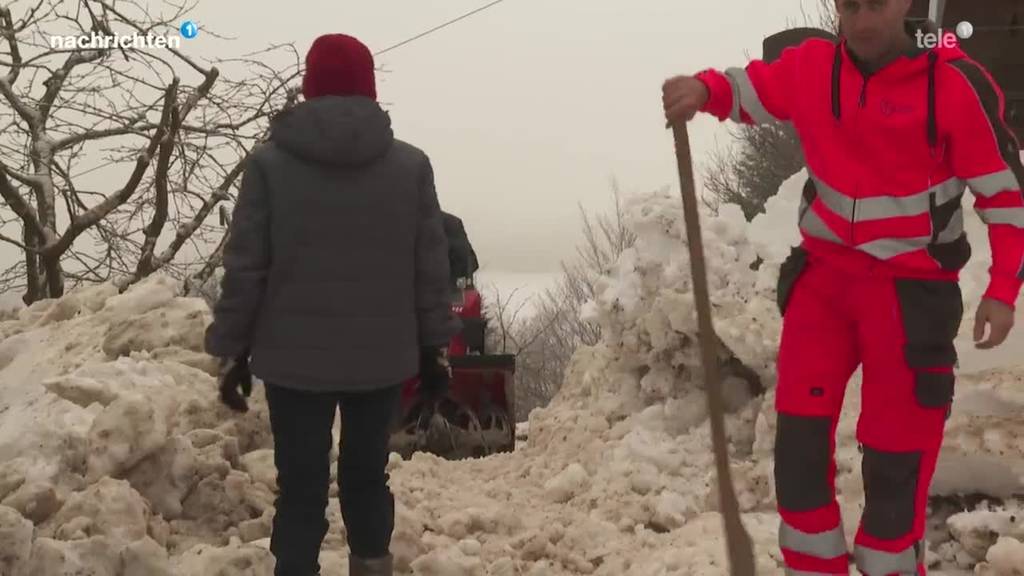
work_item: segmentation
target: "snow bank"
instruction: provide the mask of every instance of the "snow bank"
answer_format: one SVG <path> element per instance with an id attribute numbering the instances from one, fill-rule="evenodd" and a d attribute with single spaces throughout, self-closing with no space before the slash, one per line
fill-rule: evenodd
<path id="1" fill-rule="evenodd" d="M 557 399 L 530 415 L 528 442 L 515 453 L 472 462 L 442 463 L 423 455 L 395 464 L 396 491 L 408 515 L 417 518 L 413 535 L 423 544 L 399 558 L 402 565 L 425 546 L 431 562 L 412 560 L 412 567 L 424 570 L 447 557 L 453 574 L 476 573 L 475 559 L 467 568 L 457 546 L 468 536 L 479 542 L 484 565 L 496 571 L 510 565 L 523 574 L 722 574 L 726 572 L 702 389 L 687 255 L 678 196 L 658 193 L 634 198 L 626 205 L 627 224 L 639 235 L 635 248 L 624 253 L 599 284 L 599 296 L 583 312 L 605 330 L 602 344 L 578 351 Z M 777 226 L 793 229 L 802 174 L 796 175 L 772 203 L 765 222 L 744 223 L 738 210 L 727 208 L 716 217 L 704 216 L 705 242 L 717 328 L 723 341 L 769 386 L 767 397 L 751 400 L 731 388 L 733 413 L 726 418 L 739 500 L 758 552 L 760 574 L 780 574 L 772 472 L 774 359 L 780 327 L 773 292 L 779 265 L 798 236 L 778 231 Z M 1021 371 L 963 375 L 943 459 L 951 463 L 936 478 L 937 485 L 952 493 L 988 490 L 1005 496 L 1022 492 L 1024 452 L 1013 416 L 1020 413 Z M 852 381 L 838 434 L 838 484 L 847 532 L 852 539 L 862 509 L 863 491 L 855 430 L 859 404 L 859 376 Z M 1013 554 L 1019 538 L 1008 532 L 997 549 L 995 539 L 983 547 L 981 556 L 944 557 L 933 549 L 929 556 L 932 568 L 987 570 L 991 574 L 1014 574 Z M 958 545 L 963 536 L 941 522 L 936 545 Z M 990 479 L 964 475 L 955 458 L 970 455 L 974 471 L 992 472 Z M 443 485 L 470 485 L 477 486 L 477 495 L 451 495 Z M 972 261 L 972 269 L 986 269 L 983 252 Z M 967 288 L 968 307 L 979 291 Z M 755 271 L 750 268 L 759 255 L 765 262 Z M 442 469 L 442 486 L 430 482 Z"/>
<path id="2" fill-rule="evenodd" d="M 233 414 L 216 403 L 213 360 L 201 353 L 202 332 L 210 316 L 202 300 L 179 297 L 175 283 L 156 276 L 120 296 L 111 286 L 93 287 L 23 309 L 0 323 L 0 492 L 0 572 L 14 575 L 88 572 L 111 576 L 236 574 L 270 576 L 274 562 L 268 551 L 276 480 L 265 402 L 258 390 L 246 415 Z M 625 207 L 626 222 L 639 237 L 599 282 L 599 295 L 584 311 L 606 334 L 599 345 L 578 350 L 571 363 L 563 387 L 550 406 L 534 411 L 521 431 L 526 439 L 514 453 L 450 463 L 422 453 L 406 461 L 394 455 L 389 465 L 397 506 L 393 549 L 400 574 L 489 576 L 713 576 L 727 573 L 717 500 L 680 199 L 674 193 L 660 192 L 630 198 Z M 768 394 L 754 399 L 738 377 L 725 382 L 730 411 L 726 423 L 738 496 L 763 575 L 781 575 L 772 475 L 774 361 L 780 324 L 774 300 L 777 268 L 795 241 L 795 216 L 802 173 L 785 183 L 766 214 L 748 225 L 739 210 L 726 206 L 718 216 L 703 215 L 704 238 L 717 331 L 725 344 L 760 378 Z M 1019 575 L 1022 535 L 1017 528 L 1024 457 L 1019 419 L 1024 402 L 1024 376 L 1020 370 L 1001 369 L 963 377 L 935 488 L 937 496 L 981 491 L 1004 500 L 970 514 L 936 517 L 937 538 L 930 556 L 933 567 L 965 568 L 996 576 Z M 860 395 L 853 380 L 839 431 L 837 482 L 848 534 L 854 534 L 863 494 L 854 430 Z M 326 511 L 331 525 L 321 559 L 324 576 L 345 575 L 345 535 L 336 501 Z"/>
<path id="3" fill-rule="evenodd" d="M 270 486 L 255 483 L 240 467 L 240 453 L 271 449 L 265 405 L 255 396 L 251 413 L 238 417 L 217 404 L 210 360 L 201 353 L 202 335 L 210 315 L 202 300 L 179 298 L 175 282 L 159 275 L 123 294 L 107 284 L 76 291 L 57 301 L 44 301 L 19 311 L 17 319 L 4 322 L 0 354 L 0 462 L 0 573 L 7 574 L 212 574 L 220 564 L 240 566 L 234 559 L 267 554 L 265 550 L 237 544 L 244 522 L 252 540 L 270 533 L 251 524 L 264 522 L 274 500 Z M 202 555 L 194 551 L 202 546 L 227 552 Z M 263 574 L 249 569 L 220 573 Z"/>

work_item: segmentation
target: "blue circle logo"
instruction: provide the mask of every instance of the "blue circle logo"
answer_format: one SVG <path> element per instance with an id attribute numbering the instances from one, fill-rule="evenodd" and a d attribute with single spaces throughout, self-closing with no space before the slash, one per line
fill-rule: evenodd
<path id="1" fill-rule="evenodd" d="M 195 38 L 198 34 L 199 30 L 197 25 L 193 21 L 189 20 L 182 23 L 180 27 L 180 32 L 181 36 L 187 39 L 191 39 Z"/>

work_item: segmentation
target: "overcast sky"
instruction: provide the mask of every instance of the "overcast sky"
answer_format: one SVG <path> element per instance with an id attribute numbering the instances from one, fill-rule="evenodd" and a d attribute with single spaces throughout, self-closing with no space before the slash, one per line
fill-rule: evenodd
<path id="1" fill-rule="evenodd" d="M 507 0 L 496 6 L 378 58 L 378 65 L 389 72 L 378 75 L 378 94 L 391 113 L 396 135 L 424 149 L 433 160 L 442 207 L 461 216 L 485 268 L 511 272 L 543 272 L 556 269 L 560 260 L 571 255 L 579 236 L 579 204 L 592 211 L 608 208 L 613 176 L 627 194 L 678 184 L 671 135 L 662 125 L 661 84 L 667 76 L 746 63 L 749 55 L 759 56 L 762 38 L 802 19 L 801 7 L 815 11 L 818 0 Z M 183 50 L 198 56 L 236 56 L 274 43 L 293 42 L 303 55 L 318 34 L 340 32 L 358 36 L 375 52 L 485 4 L 490 0 L 290 0 L 282 3 L 245 0 L 201 0 L 193 16 L 201 29 L 198 38 L 184 41 Z M 711 117 L 699 117 L 690 129 L 698 172 L 709 150 L 728 141 L 723 126 Z M 227 43 L 202 34 L 204 27 L 235 38 Z"/>

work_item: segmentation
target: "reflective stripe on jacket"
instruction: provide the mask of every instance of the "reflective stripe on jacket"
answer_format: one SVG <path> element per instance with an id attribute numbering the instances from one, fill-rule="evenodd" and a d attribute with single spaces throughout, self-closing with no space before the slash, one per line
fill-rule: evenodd
<path id="1" fill-rule="evenodd" d="M 809 174 L 798 222 L 809 249 L 830 253 L 839 246 L 878 258 L 895 271 L 910 276 L 955 278 L 971 255 L 963 227 L 962 195 L 969 188 L 974 196 L 974 208 L 988 227 L 993 264 L 986 296 L 1014 305 L 1024 281 L 1024 167 L 1021 163 L 1021 146 L 1005 122 L 1003 94 L 984 68 L 957 48 L 938 48 L 905 54 L 873 73 L 864 72 L 845 44 L 814 37 L 784 50 L 776 61 L 753 60 L 745 68 L 707 69 L 696 75 L 708 86 L 710 97 L 703 110 L 720 118 L 750 124 L 778 121 L 792 123 L 801 141 Z"/>

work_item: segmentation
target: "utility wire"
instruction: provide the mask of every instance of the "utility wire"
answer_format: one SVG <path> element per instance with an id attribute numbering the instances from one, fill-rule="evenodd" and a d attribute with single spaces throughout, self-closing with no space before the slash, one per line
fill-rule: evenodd
<path id="1" fill-rule="evenodd" d="M 505 1 L 506 0 L 495 0 L 495 1 L 462 15 L 399 43 L 374 53 L 375 57 L 410 43 L 426 36 L 464 19 L 472 16 Z"/>
<path id="2" fill-rule="evenodd" d="M 455 23 L 470 17 L 505 1 L 506 0 L 495 0 L 490 3 L 462 15 L 394 45 L 379 51 L 374 54 L 376 56 L 390 51 L 410 43 L 442 29 Z M 76 174 L 76 176 L 81 176 L 123 161 L 114 159 L 100 164 L 92 168 Z"/>

